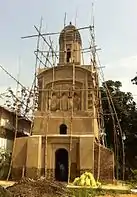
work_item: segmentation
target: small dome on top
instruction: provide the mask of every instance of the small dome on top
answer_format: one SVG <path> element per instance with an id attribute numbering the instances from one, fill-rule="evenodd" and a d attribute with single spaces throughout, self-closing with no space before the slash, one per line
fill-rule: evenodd
<path id="1" fill-rule="evenodd" d="M 70 24 L 63 29 L 60 34 L 59 41 L 59 43 L 66 41 L 77 41 L 80 45 L 82 43 L 80 34 L 78 30 L 77 30 L 75 26 L 74 27 L 70 21 Z"/>

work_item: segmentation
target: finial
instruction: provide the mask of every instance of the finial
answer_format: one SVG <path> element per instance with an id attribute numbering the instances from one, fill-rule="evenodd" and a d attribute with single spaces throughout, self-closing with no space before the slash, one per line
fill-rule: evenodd
<path id="1" fill-rule="evenodd" d="M 72 25 L 72 22 L 70 22 L 70 25 Z"/>

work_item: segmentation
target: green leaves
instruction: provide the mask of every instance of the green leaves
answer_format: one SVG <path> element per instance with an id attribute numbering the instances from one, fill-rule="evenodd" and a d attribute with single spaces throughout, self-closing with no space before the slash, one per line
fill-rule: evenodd
<path id="1" fill-rule="evenodd" d="M 122 148 L 121 144 L 122 140 L 122 136 L 120 134 L 118 124 L 114 110 L 111 111 L 112 107 L 112 105 L 110 101 L 110 95 L 113 101 L 117 114 L 123 133 L 122 135 L 125 135 L 126 138 L 124 142 L 125 142 L 126 167 L 129 168 L 137 168 L 137 159 L 134 158 L 137 154 L 137 148 L 135 148 L 137 143 L 137 136 L 136 138 L 137 132 L 137 113 L 136 104 L 133 98 L 132 93 L 128 92 L 125 92 L 121 91 L 122 84 L 120 81 L 116 81 L 108 80 L 102 84 L 102 86 L 100 89 L 102 97 L 102 103 L 104 118 L 105 129 L 107 142 L 108 147 L 114 150 L 114 148 L 117 142 L 117 144 L 119 152 L 118 154 L 119 156 L 119 160 L 121 163 L 122 157 L 121 152 L 120 152 Z M 114 125 L 115 123 L 116 132 L 116 134 L 114 130 Z M 135 79 L 137 85 L 137 76 Z M 113 122 L 112 116 L 114 116 L 114 120 Z M 116 143 L 115 140 L 117 136 L 117 141 Z"/>
<path id="2" fill-rule="evenodd" d="M 137 85 L 137 76 L 135 76 L 132 80 L 131 78 L 131 82 L 136 85 Z"/>
<path id="3" fill-rule="evenodd" d="M 11 156 L 11 154 L 7 151 L 4 149 L 0 148 L 0 179 L 6 178 L 7 174 L 6 173 L 8 172 Z"/>

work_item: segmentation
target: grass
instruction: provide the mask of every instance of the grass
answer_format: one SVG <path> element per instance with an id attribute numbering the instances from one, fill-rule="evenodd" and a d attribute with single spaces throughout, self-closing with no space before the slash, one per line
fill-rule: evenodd
<path id="1" fill-rule="evenodd" d="M 93 189 L 89 188 L 90 189 L 83 188 L 79 188 L 75 189 L 77 188 L 73 189 L 75 188 L 69 190 L 72 192 L 72 196 L 77 197 L 88 197 L 103 196 L 107 195 L 116 196 L 118 194 L 130 194 L 130 193 L 129 191 L 117 190 L 110 190 L 112 189 L 108 190 L 105 190 L 100 188 L 96 189 Z"/>

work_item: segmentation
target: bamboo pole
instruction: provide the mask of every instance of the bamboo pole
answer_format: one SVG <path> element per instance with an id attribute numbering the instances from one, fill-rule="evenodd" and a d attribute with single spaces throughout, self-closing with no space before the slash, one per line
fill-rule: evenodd
<path id="1" fill-rule="evenodd" d="M 42 36 L 47 36 L 54 35 L 58 35 L 62 32 L 52 32 L 50 33 L 41 33 Z M 21 39 L 31 38 L 39 36 L 37 35 L 39 34 L 35 34 L 33 35 L 21 37 Z M 84 27 L 78 28 L 75 30 L 74 31 L 87 29 L 92 28 L 94 28 L 90 26 L 86 26 Z"/>
<path id="2" fill-rule="evenodd" d="M 47 179 L 47 161 L 48 153 L 47 155 L 48 151 L 48 145 L 47 147 L 48 143 L 48 134 L 47 136 L 48 130 L 48 125 L 49 119 L 49 115 L 47 115 L 46 123 L 46 127 L 45 140 L 45 169 L 44 167 L 45 171 L 45 176 Z"/>
<path id="3" fill-rule="evenodd" d="M 99 117 L 95 116 L 92 116 L 91 114 L 91 116 L 87 114 L 87 116 L 73 116 L 73 118 L 78 119 L 96 119 Z M 52 116 L 51 114 L 50 118 L 53 119 L 63 119 L 65 116 L 66 119 L 70 119 L 70 115 L 64 116 Z M 43 115 L 33 115 L 35 116 L 31 116 L 31 117 L 44 118 Z M 115 114 L 111 113 L 113 114 L 109 113 L 111 114 L 104 114 L 105 116 L 109 115 L 107 116 L 113 115 Z M 101 116 L 100 115 L 100 117 L 101 117 Z"/>
<path id="4" fill-rule="evenodd" d="M 7 180 L 9 180 L 11 173 L 12 167 L 14 156 L 15 151 L 16 141 L 18 129 L 18 99 L 16 101 L 16 106 L 15 121 L 15 133 L 14 137 L 13 146 L 12 152 L 10 165 L 7 177 Z M 18 98 L 19 91 L 18 92 L 19 85 L 19 81 L 18 83 L 20 72 L 20 61 L 19 64 L 19 71 L 17 77 L 18 78 L 17 82 L 16 91 L 16 98 Z"/>
<path id="5" fill-rule="evenodd" d="M 85 51 L 92 52 L 91 51 L 92 48 L 93 50 L 93 47 L 85 47 L 87 48 L 82 48 L 74 50 L 77 52 L 78 51 L 84 52 Z M 39 50 L 37 51 L 37 50 L 33 52 L 46 53 L 52 53 L 52 51 L 47 50 L 49 51 L 45 50 Z M 55 50 L 56 53 L 62 52 L 63 53 L 67 52 L 64 50 Z M 97 46 L 98 45 L 94 46 L 97 47 Z M 51 49 L 51 48 L 50 47 L 50 49 Z M 83 65 L 84 65 L 84 64 L 83 63 Z M 89 51 L 89 50 L 90 50 L 90 51 Z"/>

